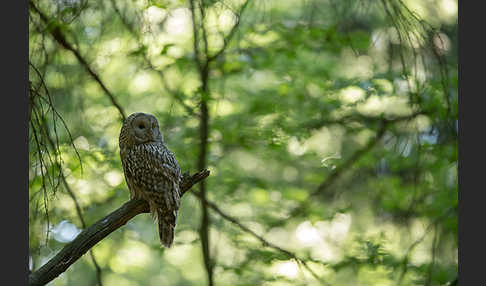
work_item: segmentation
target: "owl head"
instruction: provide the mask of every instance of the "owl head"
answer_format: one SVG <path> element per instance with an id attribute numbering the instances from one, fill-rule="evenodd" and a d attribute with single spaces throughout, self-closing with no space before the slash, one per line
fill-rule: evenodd
<path id="1" fill-rule="evenodd" d="M 159 125 L 156 117 L 150 114 L 138 112 L 132 114 L 125 120 L 121 130 L 120 136 L 119 140 L 120 148 L 129 147 L 145 143 L 152 142 L 162 142 L 162 135 L 159 129 Z"/>

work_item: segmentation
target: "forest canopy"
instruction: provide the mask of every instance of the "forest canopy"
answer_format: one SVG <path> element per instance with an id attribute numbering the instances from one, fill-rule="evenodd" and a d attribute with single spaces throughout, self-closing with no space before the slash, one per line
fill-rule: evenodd
<path id="1" fill-rule="evenodd" d="M 97 243 L 47 285 L 268 285 L 457 285 L 458 259 L 457 218 L 458 192 L 458 61 L 457 0 L 286 0 L 129 0 L 119 1 L 57 0 L 43 1 L 29 0 L 29 267 L 31 276 L 72 242 L 81 232 L 130 201 L 119 153 L 118 139 L 123 120 L 133 112 L 151 113 L 158 119 L 164 140 L 177 159 L 183 171 L 192 174 L 207 169 L 211 172 L 192 181 L 182 199 L 172 248 L 160 246 L 156 225 L 148 213 L 136 215 Z"/>

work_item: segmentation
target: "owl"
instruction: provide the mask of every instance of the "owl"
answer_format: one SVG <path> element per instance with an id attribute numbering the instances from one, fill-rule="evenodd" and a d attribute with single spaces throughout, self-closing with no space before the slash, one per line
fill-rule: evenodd
<path id="1" fill-rule="evenodd" d="M 148 202 L 152 218 L 157 221 L 159 230 L 159 237 L 163 246 L 170 247 L 174 238 L 174 229 L 176 225 L 177 212 L 180 206 L 180 186 L 182 178 L 181 171 L 177 161 L 174 155 L 167 147 L 164 143 L 157 119 L 153 115 L 144 113 L 133 113 L 124 121 L 119 138 L 120 155 L 126 181 L 129 188 L 131 199 L 142 199 Z"/>

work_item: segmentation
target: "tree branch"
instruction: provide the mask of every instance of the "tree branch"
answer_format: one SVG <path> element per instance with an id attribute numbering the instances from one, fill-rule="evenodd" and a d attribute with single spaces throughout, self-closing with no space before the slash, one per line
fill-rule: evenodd
<path id="1" fill-rule="evenodd" d="M 238 28 L 240 23 L 240 20 L 241 16 L 248 5 L 250 1 L 251 0 L 247 0 L 241 7 L 239 11 L 240 12 L 236 14 L 236 22 L 231 29 L 227 37 L 223 39 L 224 41 L 223 45 L 219 51 L 218 51 L 214 54 L 210 56 L 208 55 L 208 60 L 206 61 L 211 62 L 217 59 L 226 49 L 231 40 Z"/>
<path id="2" fill-rule="evenodd" d="M 143 51 L 143 59 L 144 61 L 152 71 L 156 72 L 160 78 L 161 82 L 163 86 L 172 97 L 185 109 L 187 113 L 193 116 L 199 116 L 195 109 L 184 102 L 184 93 L 181 91 L 176 89 L 172 89 L 169 85 L 163 70 L 158 69 L 155 67 L 145 51 Z M 127 21 L 118 7 L 115 0 L 111 0 L 112 5 L 115 12 L 120 19 L 123 25 L 136 40 L 140 49 L 144 46 L 140 38 L 140 35 L 133 25 Z"/>
<path id="3" fill-rule="evenodd" d="M 63 34 L 59 25 L 57 25 L 51 29 L 47 29 L 53 38 L 64 48 L 72 52 L 81 64 L 91 76 L 100 86 L 105 93 L 109 98 L 111 102 L 118 110 L 121 116 L 123 122 L 126 118 L 125 112 L 121 106 L 116 100 L 114 96 L 108 89 L 105 84 L 101 81 L 100 77 L 96 74 L 87 62 L 81 55 L 78 50 L 73 47 L 67 40 L 64 34 Z M 34 5 L 33 1 L 29 1 L 29 7 L 37 13 L 45 24 L 48 25 L 50 22 L 46 15 L 45 15 Z"/>
<path id="4" fill-rule="evenodd" d="M 256 233 L 240 222 L 235 218 L 229 215 L 224 212 L 214 203 L 202 197 L 201 193 L 197 192 L 192 192 L 192 194 L 196 196 L 200 199 L 205 201 L 206 205 L 214 211 L 224 219 L 239 227 L 243 231 L 248 233 L 254 237 L 262 243 L 266 247 L 268 247 L 283 253 L 290 258 L 295 260 L 298 263 L 302 264 L 311 274 L 316 279 L 324 284 L 328 285 L 328 283 L 322 280 L 308 265 L 304 259 L 300 258 L 295 254 L 272 243 L 268 241 L 264 238 Z M 323 264 L 322 262 L 318 261 L 313 261 L 318 263 Z"/>
<path id="5" fill-rule="evenodd" d="M 198 168 L 201 169 L 205 168 L 207 163 L 208 141 L 210 115 L 209 112 L 208 102 L 210 98 L 209 78 L 210 70 L 210 63 L 219 57 L 225 50 L 228 44 L 238 28 L 240 21 L 240 17 L 250 0 L 248 0 L 243 4 L 237 16 L 237 21 L 224 41 L 223 47 L 211 57 L 208 51 L 208 42 L 207 33 L 205 25 L 205 8 L 201 2 L 197 1 L 199 13 L 199 18 L 196 14 L 196 0 L 189 0 L 191 14 L 193 33 L 193 45 L 195 60 L 197 65 L 201 83 L 201 106 L 199 130 L 200 140 L 200 147 L 198 163 Z M 201 242 L 204 264 L 208 278 L 208 285 L 211 286 L 214 284 L 213 275 L 214 262 L 211 257 L 210 252 L 209 231 L 210 223 L 210 219 L 206 197 L 206 189 L 205 182 L 200 183 L 200 190 L 199 195 L 201 199 L 201 205 L 202 211 L 200 231 Z M 199 44 L 199 27 L 202 31 L 201 35 L 203 43 L 203 47 L 202 52 Z"/>
<path id="6" fill-rule="evenodd" d="M 209 115 L 208 100 L 210 95 L 209 86 L 209 64 L 207 50 L 207 36 L 204 24 L 204 8 L 199 1 L 200 20 L 197 19 L 196 15 L 195 0 L 189 0 L 193 30 L 195 60 L 197 65 L 201 84 L 201 107 L 199 125 L 200 145 L 197 165 L 199 169 L 205 169 L 207 162 L 209 123 Z M 208 281 L 209 286 L 214 285 L 213 274 L 213 268 L 214 264 L 211 258 L 209 243 L 210 238 L 209 234 L 210 220 L 206 202 L 206 186 L 204 181 L 199 186 L 201 198 L 201 222 L 199 232 L 203 257 L 204 266 L 207 273 Z M 201 52 L 199 47 L 198 30 L 198 22 L 202 30 L 202 34 L 204 45 L 204 60 L 201 59 Z"/>
<path id="7" fill-rule="evenodd" d="M 81 223 L 82 228 L 85 229 L 86 225 L 81 208 L 79 204 L 76 196 L 74 192 L 70 187 L 67 181 L 60 163 L 58 163 L 57 166 L 59 169 L 59 175 L 66 190 L 69 195 L 73 201 L 75 205 L 76 211 L 79 219 Z M 91 258 L 96 270 L 96 276 L 97 282 L 99 286 L 103 286 L 102 279 L 102 271 L 97 261 L 92 249 L 89 250 Z M 53 150 L 56 146 L 52 138 L 47 133 L 46 137 Z M 47 127 L 44 128 L 48 131 Z"/>
<path id="8" fill-rule="evenodd" d="M 193 32 L 193 47 L 195 56 L 195 60 L 199 70 L 201 70 L 202 66 L 202 62 L 200 58 L 199 46 L 198 41 L 199 43 L 199 39 L 196 21 L 195 7 L 194 0 L 190 0 L 189 2 L 191 13 L 192 24 Z"/>
<path id="9" fill-rule="evenodd" d="M 83 217 L 82 212 L 76 197 L 74 193 L 68 184 L 66 180 L 65 176 L 63 172 L 61 172 L 61 178 L 64 185 L 69 195 L 72 199 L 75 205 L 77 214 L 81 222 L 83 228 L 86 228 L 86 224 Z M 101 286 L 103 285 L 102 280 L 102 271 L 98 263 L 94 254 L 93 249 L 90 249 L 89 251 L 91 259 L 95 267 L 96 271 L 96 277 L 98 285 Z"/>
<path id="10" fill-rule="evenodd" d="M 345 161 L 335 169 L 333 173 L 324 180 L 308 197 L 316 197 L 319 195 L 329 195 L 329 189 L 334 183 L 362 157 L 372 150 L 377 145 L 384 135 L 389 126 L 395 123 L 411 120 L 422 114 L 427 114 L 424 112 L 417 112 L 410 115 L 398 117 L 391 119 L 367 118 L 367 120 L 380 120 L 380 126 L 375 136 L 362 148 L 356 151 Z M 292 218 L 308 207 L 312 200 L 310 199 L 303 202 L 289 213 Z M 354 117 L 350 117 L 351 120 Z"/>
<path id="11" fill-rule="evenodd" d="M 54 257 L 36 271 L 29 275 L 29 286 L 39 286 L 44 285 L 57 277 L 95 245 L 111 233 L 121 227 L 138 214 L 149 212 L 149 207 L 145 200 L 130 200 L 124 204 L 119 208 L 81 232 L 73 241 L 68 244 Z M 202 170 L 192 175 L 192 176 L 185 174 L 181 187 L 182 196 L 195 184 L 203 180 L 209 176 L 209 170 Z"/>
<path id="12" fill-rule="evenodd" d="M 326 118 L 320 119 L 316 119 L 305 122 L 301 125 L 301 128 L 310 129 L 308 130 L 323 128 L 321 127 L 338 124 L 341 125 L 346 125 L 351 123 L 356 122 L 368 125 L 383 122 L 391 123 L 409 120 L 413 119 L 420 115 L 429 115 L 433 113 L 429 111 L 418 111 L 408 115 L 391 117 L 392 118 L 388 118 L 377 116 L 368 116 L 357 112 L 352 114 L 346 115 L 339 118 L 333 119 Z"/>
<path id="13" fill-rule="evenodd" d="M 435 228 L 437 227 L 438 223 L 449 216 L 451 212 L 456 211 L 457 211 L 457 207 L 453 207 L 446 209 L 440 216 L 436 218 L 425 228 L 424 232 L 421 237 L 420 237 L 411 244 L 408 249 L 403 259 L 402 266 L 403 267 L 397 285 L 402 285 L 402 282 L 405 275 L 408 270 L 407 264 L 409 261 L 409 257 L 416 246 L 423 242 L 426 237 L 429 233 L 431 231 Z M 451 285 L 453 285 L 452 282 Z"/>
<path id="14" fill-rule="evenodd" d="M 319 185 L 315 191 L 311 193 L 311 196 L 316 196 L 319 194 L 325 193 L 334 182 L 343 174 L 345 170 L 347 170 L 357 161 L 364 155 L 368 153 L 383 137 L 387 128 L 387 122 L 383 121 L 375 137 L 371 140 L 361 149 L 352 154 L 352 156 L 337 168 L 334 173 L 333 173 L 324 181 Z"/>

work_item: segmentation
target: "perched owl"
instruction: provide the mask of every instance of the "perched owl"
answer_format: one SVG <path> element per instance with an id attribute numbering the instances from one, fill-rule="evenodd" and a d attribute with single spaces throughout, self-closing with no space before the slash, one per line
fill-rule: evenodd
<path id="1" fill-rule="evenodd" d="M 182 177 L 179 165 L 174 155 L 164 144 L 157 120 L 153 115 L 144 113 L 133 113 L 125 120 L 120 133 L 119 139 L 120 155 L 124 171 L 126 181 L 130 191 L 130 198 L 143 199 L 148 202 L 153 219 L 158 221 L 160 242 L 166 247 L 170 247 L 173 241 L 177 214 L 180 204 L 180 185 Z"/>

